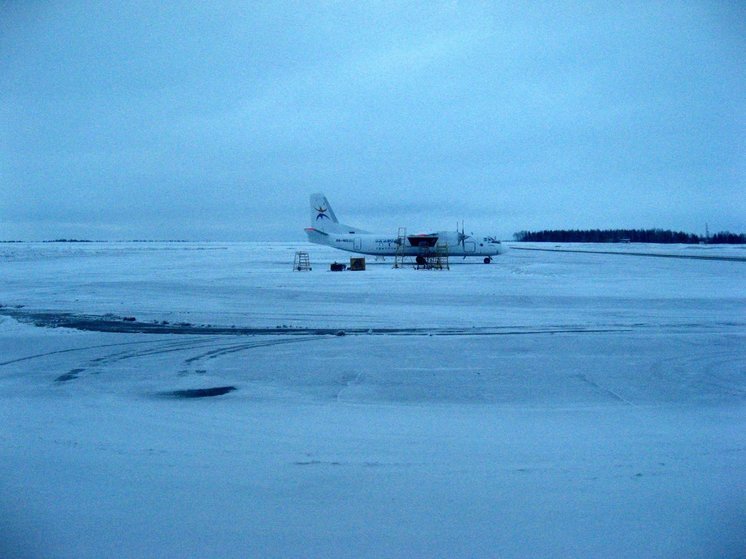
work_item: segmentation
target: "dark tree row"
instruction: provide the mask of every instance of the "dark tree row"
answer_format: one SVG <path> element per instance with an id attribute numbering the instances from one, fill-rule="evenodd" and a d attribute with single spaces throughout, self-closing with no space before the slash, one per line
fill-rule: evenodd
<path id="1" fill-rule="evenodd" d="M 732 233 L 728 231 L 719 232 L 704 240 L 712 244 L 746 244 L 746 234 L 740 234 Z"/>
<path id="2" fill-rule="evenodd" d="M 746 244 L 746 234 L 736 234 L 725 231 L 707 237 L 689 233 L 658 229 L 634 230 L 621 229 L 611 230 L 560 230 L 522 231 L 514 234 L 514 240 L 528 242 L 584 242 L 603 243 L 624 242 L 647 243 L 670 243 L 693 244 L 703 243 L 718 244 Z"/>

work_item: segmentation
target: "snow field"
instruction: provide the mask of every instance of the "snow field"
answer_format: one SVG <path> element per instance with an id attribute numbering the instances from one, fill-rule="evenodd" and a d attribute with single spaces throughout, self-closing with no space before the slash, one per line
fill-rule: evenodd
<path id="1" fill-rule="evenodd" d="M 382 557 L 741 557 L 746 549 L 746 407 L 746 368 L 743 263 L 514 251 L 490 265 L 454 265 L 449 273 L 391 269 L 389 264 L 370 262 L 368 272 L 328 273 L 328 263 L 347 255 L 301 244 L 215 243 L 133 245 L 97 243 L 93 246 L 19 245 L 4 254 L 0 303 L 23 312 L 44 311 L 230 326 L 434 329 L 397 335 L 297 336 L 166 335 L 93 332 L 37 327 L 0 314 L 0 556 L 37 557 Z M 177 398 L 173 391 L 232 385 L 231 393 L 211 398 Z M 290 272 L 295 249 L 309 250 L 314 272 Z"/>

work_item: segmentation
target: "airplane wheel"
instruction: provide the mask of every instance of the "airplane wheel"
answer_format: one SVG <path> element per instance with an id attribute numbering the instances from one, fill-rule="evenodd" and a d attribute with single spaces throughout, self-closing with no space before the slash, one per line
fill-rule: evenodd
<path id="1" fill-rule="evenodd" d="M 423 256 L 419 255 L 418 255 L 415 260 L 417 265 L 424 265 L 426 264 L 426 260 Z"/>
<path id="2" fill-rule="evenodd" d="M 487 264 L 491 263 L 491 258 L 489 257 L 485 257 L 484 259 L 484 263 Z"/>

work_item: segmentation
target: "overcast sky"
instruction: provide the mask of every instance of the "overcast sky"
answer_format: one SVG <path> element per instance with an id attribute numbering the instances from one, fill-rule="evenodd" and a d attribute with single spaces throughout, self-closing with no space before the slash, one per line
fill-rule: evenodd
<path id="1" fill-rule="evenodd" d="M 491 231 L 506 239 L 519 229 L 657 227 L 703 233 L 706 222 L 712 230 L 746 231 L 746 4 L 739 1 L 639 2 L 279 2 L 0 1 L 0 239 L 86 238 L 91 239 L 303 239 L 310 192 L 323 191 L 342 220 L 370 230 L 394 232 L 401 225 L 413 232 L 454 227 L 464 218 L 467 230 Z"/>

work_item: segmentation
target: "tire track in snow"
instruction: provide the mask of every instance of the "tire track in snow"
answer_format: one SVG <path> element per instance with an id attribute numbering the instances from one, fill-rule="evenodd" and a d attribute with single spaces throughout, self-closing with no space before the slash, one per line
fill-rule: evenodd
<path id="1" fill-rule="evenodd" d="M 156 347 L 151 346 L 142 350 L 138 351 L 125 350 L 97 356 L 90 359 L 83 364 L 78 365 L 66 373 L 59 376 L 54 380 L 57 382 L 66 382 L 77 379 L 81 374 L 92 369 L 96 370 L 107 366 L 111 366 L 126 361 L 139 358 L 192 350 L 204 347 L 208 347 L 214 345 L 216 339 L 194 338 L 175 340 L 161 340 L 158 342 L 152 342 L 160 345 Z"/>
<path id="2" fill-rule="evenodd" d="M 238 344 L 232 343 L 215 348 L 223 341 L 218 337 L 212 337 L 207 339 L 203 337 L 174 341 L 160 341 L 160 345 L 133 351 L 129 349 L 96 356 L 72 368 L 68 371 L 56 377 L 54 381 L 60 383 L 75 380 L 88 371 L 94 370 L 100 373 L 102 368 L 141 358 L 185 352 L 191 352 L 202 349 L 210 348 L 208 351 L 187 357 L 182 362 L 193 369 L 195 364 L 205 359 L 213 359 L 218 357 L 257 348 L 329 338 L 325 336 L 311 336 L 301 338 L 280 339 L 245 342 Z M 19 359 L 23 360 L 44 357 L 61 353 L 57 351 Z M 63 351 L 78 351 L 94 349 L 99 349 L 103 346 L 91 346 L 86 348 L 77 348 Z M 182 375 L 190 372 L 182 369 L 177 374 Z M 158 344 L 158 341 L 153 341 L 149 344 Z M 111 347 L 108 343 L 105 347 Z"/>
<path id="3" fill-rule="evenodd" d="M 0 362 L 0 366 L 10 365 L 16 363 L 50 356 L 60 354 L 98 349 L 111 347 L 141 344 L 154 344 L 159 342 L 161 340 L 148 340 L 146 341 L 123 342 L 110 344 L 102 344 L 90 346 L 86 346 L 75 348 L 70 348 L 31 355 Z"/>
<path id="4" fill-rule="evenodd" d="M 675 391 L 680 394 L 690 393 L 698 395 L 705 394 L 718 394 L 743 398 L 746 394 L 746 383 L 743 376 L 746 371 L 746 355 L 736 350 L 741 340 L 735 338 L 729 342 L 732 346 L 725 345 L 717 349 L 709 348 L 705 355 L 700 351 L 699 342 L 691 342 L 689 350 L 672 357 L 656 360 L 649 369 L 650 380 L 655 380 L 655 384 L 668 386 L 669 391 Z M 721 338 L 720 343 L 725 343 Z"/>
<path id="5" fill-rule="evenodd" d="M 552 248 L 516 247 L 511 246 L 513 250 L 574 253 L 587 254 L 615 255 L 646 257 L 697 260 L 727 261 L 730 262 L 746 262 L 746 257 L 736 256 L 712 255 L 676 254 L 666 253 L 649 253 L 647 252 L 617 251 L 584 250 L 578 249 Z"/>
<path id="6" fill-rule="evenodd" d="M 302 338 L 280 339 L 243 343 L 217 349 L 185 359 L 185 363 L 190 364 L 206 359 L 213 359 L 221 356 L 239 352 L 259 347 L 268 347 L 278 345 L 325 339 L 329 339 L 329 336 L 311 336 Z"/>
<path id="7" fill-rule="evenodd" d="M 583 383 L 593 388 L 597 392 L 609 396 L 613 399 L 633 407 L 639 407 L 638 405 L 627 399 L 611 389 L 604 387 L 589 378 L 587 374 L 581 373 L 576 376 Z"/>

